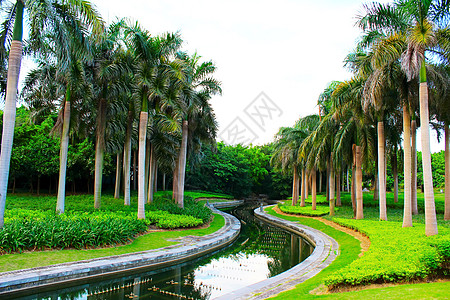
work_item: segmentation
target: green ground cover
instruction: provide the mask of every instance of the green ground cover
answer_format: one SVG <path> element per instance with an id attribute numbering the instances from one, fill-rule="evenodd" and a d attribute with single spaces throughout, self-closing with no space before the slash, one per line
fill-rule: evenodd
<path id="1" fill-rule="evenodd" d="M 364 298 L 373 299 L 382 297 L 384 299 L 443 299 L 448 296 L 449 282 L 426 284 L 406 284 L 376 289 L 319 295 L 310 294 L 311 291 L 321 286 L 325 289 L 323 284 L 327 283 L 332 287 L 336 287 L 374 282 L 406 281 L 435 275 L 448 276 L 450 256 L 450 222 L 443 220 L 444 197 L 439 192 L 435 197 L 438 214 L 439 236 L 425 237 L 424 220 L 423 213 L 413 217 L 414 223 L 413 228 L 401 228 L 403 211 L 400 204 L 394 203 L 392 194 L 388 195 L 388 222 L 378 222 L 379 214 L 378 203 L 373 201 L 373 194 L 364 193 L 364 220 L 354 220 L 351 205 L 350 195 L 345 192 L 342 196 L 342 201 L 345 206 L 341 207 L 334 218 L 327 216 L 325 218 L 358 230 L 369 236 L 371 240 L 371 247 L 362 258 L 356 259 L 360 249 L 349 249 L 350 245 L 347 240 L 333 232 L 323 228 L 324 224 L 319 227 L 308 219 L 296 216 L 285 216 L 277 215 L 278 217 L 294 221 L 316 228 L 328 234 L 337 240 L 340 245 L 341 254 L 334 262 L 315 277 L 299 285 L 293 290 L 282 293 L 277 297 L 283 299 L 304 298 L 357 299 Z M 423 207 L 423 194 L 419 194 L 419 212 Z M 346 258 L 342 257 L 349 252 L 351 254 Z M 436 289 L 432 292 L 428 293 L 429 289 Z M 399 195 L 402 203 L 403 195 Z M 277 214 L 269 210 L 270 214 Z M 323 195 L 317 196 L 324 199 Z M 385 295 L 386 290 L 390 295 Z"/>
<path id="2" fill-rule="evenodd" d="M 80 250 L 72 249 L 41 251 L 33 251 L 21 253 L 7 254 L 0 256 L 0 269 L 2 272 L 50 265 L 55 264 L 110 256 L 136 252 L 150 250 L 164 247 L 176 244 L 177 242 L 168 240 L 188 236 L 202 236 L 213 233 L 221 228 L 225 225 L 225 220 L 221 215 L 215 214 L 208 228 L 203 228 L 179 230 L 159 231 L 152 232 L 139 236 L 130 243 L 126 245 L 95 249 L 82 249 Z"/>
<path id="3" fill-rule="evenodd" d="M 306 206 L 302 207 L 297 205 L 298 206 L 293 206 L 288 203 L 284 203 L 284 204 L 279 203 L 278 206 L 281 211 L 287 213 L 303 215 L 308 216 L 322 216 L 328 214 L 329 214 L 329 207 L 325 206 L 316 206 L 316 210 L 312 210 L 311 206 Z M 336 212 L 337 208 L 335 208 Z"/>
<path id="4" fill-rule="evenodd" d="M 208 192 L 200 191 L 185 191 L 185 196 L 195 198 L 193 199 L 202 198 L 210 198 L 229 199 L 234 199 L 234 197 L 230 195 L 219 193 Z M 154 195 L 156 196 L 160 196 L 167 195 L 172 196 L 172 191 L 159 191 Z"/>
<path id="5" fill-rule="evenodd" d="M 66 210 L 64 214 L 58 216 L 55 211 L 56 196 L 12 195 L 8 196 L 5 217 L 5 225 L 0 232 L 0 253 L 20 252 L 26 250 L 55 249 L 74 248 L 78 249 L 85 248 L 100 247 L 127 243 L 137 235 L 146 232 L 150 225 L 167 229 L 195 227 L 210 221 L 212 212 L 201 203 L 196 202 L 191 196 L 204 197 L 214 195 L 220 198 L 220 195 L 196 191 L 185 198 L 185 208 L 181 209 L 172 201 L 170 195 L 162 193 L 154 197 L 153 203 L 146 205 L 146 219 L 142 220 L 137 219 L 137 204 L 136 197 L 132 197 L 130 206 L 124 206 L 122 199 L 115 199 L 110 195 L 103 195 L 101 208 L 97 210 L 93 208 L 93 195 L 75 195 L 66 197 Z"/>

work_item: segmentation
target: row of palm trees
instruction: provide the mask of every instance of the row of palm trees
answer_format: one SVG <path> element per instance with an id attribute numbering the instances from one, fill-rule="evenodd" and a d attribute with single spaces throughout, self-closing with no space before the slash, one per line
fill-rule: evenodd
<path id="1" fill-rule="evenodd" d="M 213 143 L 217 129 L 215 116 L 209 102 L 211 96 L 221 92 L 220 83 L 213 76 L 216 67 L 212 61 L 202 62 L 199 54 L 189 55 L 181 51 L 182 39 L 178 33 L 169 33 L 157 36 L 153 36 L 138 24 L 130 24 L 125 20 L 119 20 L 106 27 L 100 16 L 89 2 L 54 0 L 39 4 L 34 1 L 18 1 L 10 10 L 16 12 L 10 16 L 17 24 L 24 6 L 29 11 L 30 29 L 30 39 L 27 43 L 26 53 L 32 53 L 40 65 L 28 75 L 22 95 L 36 116 L 51 111 L 60 111 L 53 133 L 61 136 L 59 185 L 56 211 L 63 214 L 65 203 L 65 189 L 68 145 L 71 139 L 95 136 L 94 207 L 100 208 L 104 156 L 106 151 L 117 154 L 116 198 L 120 190 L 120 180 L 123 176 L 124 204 L 130 205 L 131 152 L 133 147 L 138 149 L 138 218 L 145 218 L 145 202 L 153 200 L 153 189 L 158 168 L 165 172 L 173 172 L 174 182 L 174 199 L 183 208 L 184 182 L 187 156 L 197 151 L 202 143 Z M 15 82 L 6 92 L 6 102 L 1 152 L 0 175 L 0 228 L 3 224 L 9 167 L 9 159 L 12 143 L 12 134 L 8 130 L 13 130 L 18 74 L 21 60 L 11 61 L 16 56 L 22 56 L 22 49 L 15 51 L 14 45 L 22 43 L 14 38 L 10 48 L 8 72 L 16 65 L 15 79 L 7 79 L 8 84 Z M 9 41 L 7 37 L 4 44 L 6 49 Z"/>
<path id="2" fill-rule="evenodd" d="M 395 202 L 398 198 L 397 155 L 403 133 L 404 171 L 404 210 L 403 227 L 412 227 L 412 214 L 417 214 L 417 169 L 416 138 L 417 120 L 420 120 L 425 205 L 426 235 L 438 234 L 435 208 L 431 166 L 430 139 L 430 112 L 434 127 L 445 132 L 446 174 L 445 219 L 450 220 L 450 153 L 449 149 L 450 101 L 450 74 L 448 66 L 450 55 L 450 29 L 447 22 L 450 12 L 450 4 L 441 1 L 413 0 L 398 0 L 391 4 L 372 3 L 365 5 L 357 23 L 363 33 L 355 51 L 346 57 L 345 64 L 354 74 L 351 80 L 343 82 L 332 82 L 319 97 L 319 115 L 303 118 L 292 128 L 282 128 L 277 137 L 272 163 L 286 169 L 294 170 L 294 182 L 300 169 L 307 179 L 318 170 L 327 174 L 330 205 L 330 214 L 334 214 L 334 200 L 335 181 L 342 177 L 334 175 L 352 168 L 352 202 L 356 219 L 363 219 L 362 182 L 362 169 L 376 173 L 375 196 L 379 200 L 380 220 L 387 220 L 386 199 L 386 152 L 392 159 L 395 184 Z M 308 123 L 313 127 L 305 128 L 304 121 L 312 118 L 321 120 Z M 298 200 L 295 183 L 293 193 L 293 205 Z M 314 191 L 316 182 L 314 178 L 311 182 Z M 376 170 L 370 170 L 375 160 Z"/>

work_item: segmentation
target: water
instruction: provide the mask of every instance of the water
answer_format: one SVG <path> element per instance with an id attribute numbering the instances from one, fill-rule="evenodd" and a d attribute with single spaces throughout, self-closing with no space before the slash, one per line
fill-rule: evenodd
<path id="1" fill-rule="evenodd" d="M 176 299 L 211 299 L 263 280 L 281 273 L 301 262 L 312 253 L 313 247 L 305 240 L 284 230 L 261 221 L 253 217 L 253 208 L 246 206 L 234 209 L 231 213 L 238 217 L 242 224 L 241 233 L 235 242 L 227 248 L 197 259 L 184 263 L 162 269 L 155 270 L 147 269 L 135 274 L 119 275 L 107 279 L 103 278 L 98 280 L 90 279 L 69 287 L 67 285 L 56 287 L 52 290 L 42 291 L 34 294 L 22 295 L 16 299 Z"/>

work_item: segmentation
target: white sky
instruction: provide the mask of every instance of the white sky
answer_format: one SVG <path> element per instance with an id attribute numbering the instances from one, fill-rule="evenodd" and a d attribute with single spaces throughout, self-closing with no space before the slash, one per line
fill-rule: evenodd
<path id="1" fill-rule="evenodd" d="M 183 49 L 190 53 L 196 51 L 206 60 L 213 60 L 218 68 L 214 76 L 222 82 L 223 95 L 213 97 L 212 102 L 219 124 L 219 137 L 228 142 L 232 142 L 224 130 L 237 118 L 253 133 L 253 144 L 262 144 L 270 142 L 280 126 L 292 126 L 298 118 L 318 112 L 316 105 L 318 96 L 331 80 L 347 80 L 352 75 L 343 68 L 343 59 L 354 47 L 360 31 L 354 27 L 356 14 L 361 10 L 363 1 L 359 0 L 318 0 L 314 1 L 298 0 L 227 0 L 173 0 L 169 1 L 141 0 L 131 0 L 126 2 L 117 0 L 92 0 L 108 24 L 118 18 L 126 17 L 138 22 L 153 34 L 180 31 L 185 43 Z M 244 111 L 247 106 L 255 106 L 252 102 L 263 91 L 278 109 L 262 126 L 258 126 Z M 437 146 L 432 136 L 432 152 L 443 149 L 443 143 Z"/>

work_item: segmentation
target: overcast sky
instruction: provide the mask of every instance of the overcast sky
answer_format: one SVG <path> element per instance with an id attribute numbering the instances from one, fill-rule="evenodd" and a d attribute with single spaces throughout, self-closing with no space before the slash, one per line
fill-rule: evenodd
<path id="1" fill-rule="evenodd" d="M 316 105 L 318 96 L 331 80 L 348 80 L 352 75 L 343 68 L 343 59 L 354 47 L 360 32 L 355 26 L 355 17 L 361 10 L 363 1 L 353 0 L 328 1 L 324 0 L 308 1 L 304 0 L 226 0 L 173 0 L 169 1 L 139 0 L 122 1 L 116 0 L 92 0 L 108 24 L 118 17 L 126 17 L 138 22 L 153 34 L 179 31 L 185 42 L 183 49 L 191 54 L 196 51 L 206 60 L 213 60 L 217 67 L 216 78 L 222 82 L 223 95 L 213 97 L 212 102 L 219 124 L 219 139 L 229 143 L 238 142 L 260 144 L 270 142 L 280 126 L 292 126 L 300 117 L 319 112 Z M 432 146 L 434 151 L 440 150 L 440 147 Z"/>

